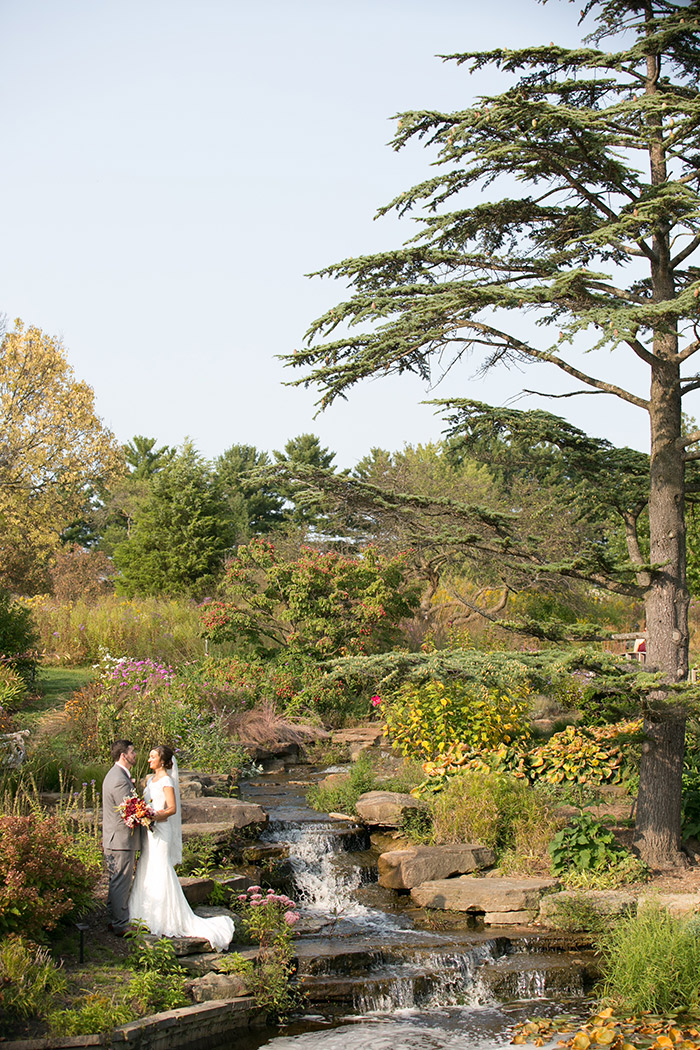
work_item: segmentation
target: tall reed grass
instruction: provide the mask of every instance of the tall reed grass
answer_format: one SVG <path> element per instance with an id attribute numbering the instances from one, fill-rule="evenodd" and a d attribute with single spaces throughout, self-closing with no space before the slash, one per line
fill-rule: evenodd
<path id="1" fill-rule="evenodd" d="M 673 916 L 656 904 L 650 904 L 641 909 L 637 916 L 621 920 L 601 940 L 599 945 L 603 958 L 603 976 L 602 993 L 606 1001 L 620 1010 L 637 1015 L 645 1011 L 655 1014 L 667 1014 L 677 1011 L 697 1009 L 700 1002 L 700 930 L 697 916 Z"/>
<path id="2" fill-rule="evenodd" d="M 136 659 L 148 658 L 174 664 L 204 657 L 207 646 L 200 635 L 199 609 L 194 602 L 160 599 L 127 600 L 113 595 L 104 596 L 96 605 L 80 601 L 63 603 L 44 595 L 22 600 L 30 610 L 39 633 L 42 662 L 50 665 L 77 666 L 97 662 L 102 652 L 107 651 L 114 657 L 129 656 Z M 209 650 L 219 656 L 233 653 L 234 645 L 214 646 L 209 642 Z"/>

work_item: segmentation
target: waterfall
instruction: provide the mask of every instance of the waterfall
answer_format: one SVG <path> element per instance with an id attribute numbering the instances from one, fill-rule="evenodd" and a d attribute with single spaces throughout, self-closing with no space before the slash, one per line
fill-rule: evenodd
<path id="1" fill-rule="evenodd" d="M 390 1013 L 394 1011 L 419 1007 L 430 1008 L 460 1005 L 477 1006 L 493 1003 L 493 995 L 476 980 L 479 966 L 498 958 L 500 952 L 495 941 L 474 946 L 466 952 L 434 951 L 397 965 L 386 966 L 372 974 L 362 990 L 355 998 L 354 1007 L 361 1014 Z"/>
<path id="2" fill-rule="evenodd" d="M 352 834 L 338 835 L 338 824 L 324 823 L 293 824 L 277 821 L 264 837 L 269 841 L 287 843 L 289 847 L 289 860 L 293 873 L 297 902 L 308 911 L 329 916 L 330 921 L 344 919 L 364 920 L 369 924 L 386 926 L 391 921 L 385 914 L 365 907 L 353 897 L 353 891 L 360 887 L 362 879 L 360 868 L 356 866 L 342 872 L 333 860 L 353 844 Z"/>

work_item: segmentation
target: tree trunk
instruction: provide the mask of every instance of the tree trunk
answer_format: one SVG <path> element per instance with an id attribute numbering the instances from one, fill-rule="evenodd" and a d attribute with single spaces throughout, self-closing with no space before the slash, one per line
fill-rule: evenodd
<path id="1" fill-rule="evenodd" d="M 661 672 L 669 686 L 688 679 L 688 615 L 689 597 L 686 584 L 684 501 L 684 455 L 681 446 L 681 385 L 677 327 L 660 323 L 654 331 L 649 407 L 651 443 L 649 515 L 651 563 L 660 567 L 653 571 L 645 598 L 647 629 L 647 661 L 650 668 Z M 643 859 L 652 867 L 663 868 L 681 863 L 681 802 L 686 713 L 680 707 L 669 702 L 669 690 L 662 687 L 648 697 L 644 723 L 646 736 L 641 759 L 635 842 Z M 655 223 L 651 267 L 652 299 L 657 303 L 674 300 L 676 293 L 671 254 L 670 225 L 673 216 L 660 214 Z M 662 114 L 658 109 L 651 109 L 646 119 L 650 138 L 650 172 L 652 186 L 663 187 L 668 179 Z M 646 95 L 657 95 L 662 58 L 651 48 L 647 56 Z M 650 37 L 655 33 L 653 3 L 645 0 L 644 11 Z"/>
<path id="2" fill-rule="evenodd" d="M 649 520 L 650 524 L 650 562 L 660 567 L 653 573 L 646 596 L 647 660 L 650 669 L 661 671 L 669 684 L 684 681 L 688 673 L 688 595 L 685 576 L 684 463 L 678 443 L 681 431 L 680 366 L 674 361 L 668 361 L 674 340 L 666 335 L 659 337 L 655 350 L 659 357 L 667 357 L 653 369 L 651 393 L 651 446 Z M 668 703 L 669 691 L 662 688 L 649 695 L 644 724 L 646 736 L 641 761 L 635 843 L 643 859 L 653 868 L 665 868 L 683 863 L 681 844 L 681 798 L 686 714 L 682 709 Z"/>
<path id="3" fill-rule="evenodd" d="M 665 710 L 658 720 L 648 715 L 644 721 L 645 741 L 642 748 L 639 791 L 635 833 L 635 843 L 642 857 L 651 868 L 662 869 L 677 866 L 685 862 L 680 849 L 682 775 L 686 719 L 684 710 L 678 709 L 671 712 Z"/>

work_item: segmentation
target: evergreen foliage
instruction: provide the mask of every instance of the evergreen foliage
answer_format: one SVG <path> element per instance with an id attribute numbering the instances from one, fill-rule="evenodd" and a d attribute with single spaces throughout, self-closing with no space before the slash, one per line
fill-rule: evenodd
<path id="1" fill-rule="evenodd" d="M 564 394 L 614 395 L 650 415 L 649 553 L 638 543 L 632 559 L 637 585 L 644 589 L 648 637 L 647 658 L 670 686 L 686 679 L 688 671 L 688 594 L 685 576 L 685 463 L 700 456 L 690 448 L 700 440 L 700 431 L 683 434 L 681 398 L 697 389 L 700 382 L 686 364 L 700 348 L 696 325 L 700 304 L 700 270 L 692 258 L 700 246 L 700 41 L 700 3 L 665 0 L 589 0 L 581 16 L 595 18 L 594 32 L 577 48 L 548 45 L 453 54 L 446 58 L 473 71 L 494 66 L 511 80 L 507 89 L 458 112 L 412 111 L 399 115 L 394 149 L 421 141 L 435 152 L 434 174 L 379 210 L 413 216 L 417 232 L 401 249 L 343 261 L 320 272 L 348 283 L 351 295 L 312 324 L 304 347 L 287 360 L 307 373 L 297 382 L 318 384 L 323 408 L 367 376 L 412 371 L 433 383 L 457 362 L 476 353 L 483 369 L 499 364 L 551 366 L 572 383 Z M 642 762 L 636 841 L 648 861 L 662 866 L 678 857 L 685 715 L 662 688 L 655 688 L 645 709 L 649 745 Z M 647 367 L 649 379 L 646 397 L 616 382 L 608 366 L 609 353 Z M 515 196 L 497 196 L 515 178 L 522 190 Z M 523 327 L 522 314 L 529 314 L 536 327 Z"/>
<path id="2" fill-rule="evenodd" d="M 259 451 L 252 445 L 234 444 L 215 460 L 215 469 L 221 491 L 228 504 L 231 517 L 235 525 L 236 543 L 244 543 L 256 535 L 267 534 L 283 522 L 283 509 L 284 499 L 280 492 L 262 482 L 258 473 L 270 464 L 270 459 L 266 452 Z"/>
<path id="3" fill-rule="evenodd" d="M 128 538 L 117 546 L 113 556 L 121 574 L 117 582 L 118 591 L 128 596 L 161 595 L 201 598 L 213 587 L 221 571 L 225 552 L 231 548 L 234 537 L 228 507 L 220 492 L 212 471 L 190 442 L 186 442 L 178 454 L 168 461 L 151 482 L 149 493 Z"/>

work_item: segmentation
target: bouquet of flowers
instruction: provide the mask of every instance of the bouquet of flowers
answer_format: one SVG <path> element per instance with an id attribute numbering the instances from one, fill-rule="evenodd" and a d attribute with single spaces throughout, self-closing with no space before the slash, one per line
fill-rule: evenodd
<path id="1" fill-rule="evenodd" d="M 116 807 L 125 823 L 131 830 L 139 826 L 147 828 L 147 830 L 152 831 L 152 826 L 155 821 L 155 813 L 150 805 L 137 795 L 125 797 L 126 798 Z"/>

